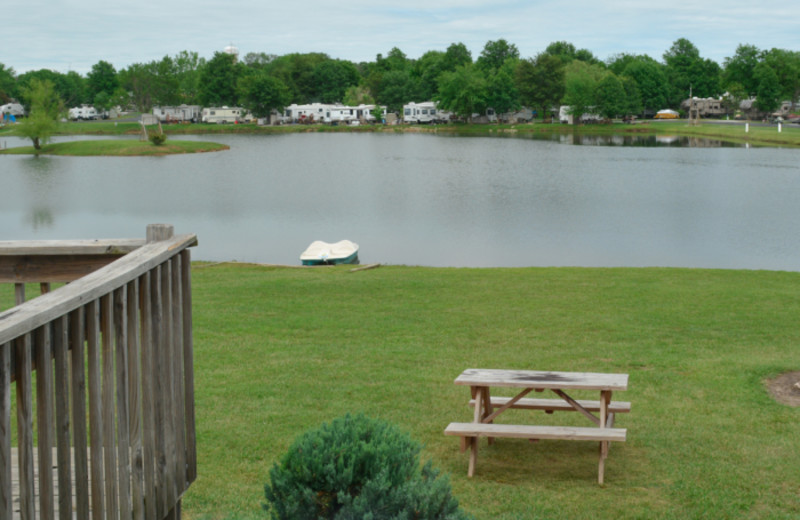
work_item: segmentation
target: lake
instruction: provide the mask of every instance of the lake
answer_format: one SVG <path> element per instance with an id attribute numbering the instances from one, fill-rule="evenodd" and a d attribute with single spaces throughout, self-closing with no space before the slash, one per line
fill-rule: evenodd
<path id="1" fill-rule="evenodd" d="M 593 138 L 576 147 L 571 136 L 545 140 L 487 137 L 449 137 L 426 134 L 311 133 L 307 134 L 175 137 L 223 142 L 232 148 L 227 152 L 148 158 L 97 158 L 0 156 L 0 227 L 0 240 L 143 237 L 147 223 L 171 223 L 178 233 L 197 233 L 200 245 L 193 250 L 193 259 L 299 265 L 299 255 L 314 239 L 332 242 L 347 238 L 359 244 L 361 263 L 487 267 L 538 266 L 655 266 L 800 270 L 800 150 L 709 146 L 704 142 L 664 139 L 625 143 L 623 139 Z M 20 146 L 25 141 L 0 137 L 0 146 Z"/>

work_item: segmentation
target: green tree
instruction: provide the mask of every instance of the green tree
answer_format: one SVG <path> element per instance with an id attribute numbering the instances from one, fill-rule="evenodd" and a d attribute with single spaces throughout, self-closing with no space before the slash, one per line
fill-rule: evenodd
<path id="1" fill-rule="evenodd" d="M 790 100 L 795 106 L 800 96 L 800 51 L 792 51 L 774 48 L 765 52 L 762 57 L 763 62 L 774 70 L 778 77 L 778 82 L 780 86 L 780 94 L 781 101 L 786 100 Z"/>
<path id="2" fill-rule="evenodd" d="M 221 52 L 216 52 L 211 60 L 201 69 L 198 96 L 200 103 L 205 106 L 234 106 L 238 105 L 237 84 L 242 71 L 236 62 L 235 56 Z"/>
<path id="3" fill-rule="evenodd" d="M 564 103 L 570 107 L 570 113 L 573 117 L 575 124 L 579 123 L 582 115 L 593 112 L 597 103 L 596 93 L 599 82 L 606 73 L 601 67 L 576 60 L 569 64 L 565 70 L 565 88 Z"/>
<path id="4" fill-rule="evenodd" d="M 87 77 L 87 81 L 88 99 L 93 100 L 99 93 L 104 92 L 110 96 L 112 95 L 119 85 L 117 73 L 113 65 L 105 61 L 101 60 L 93 66 Z"/>
<path id="5" fill-rule="evenodd" d="M 245 108 L 256 117 L 261 118 L 268 117 L 274 109 L 280 113 L 285 106 L 289 104 L 291 97 L 288 87 L 280 80 L 267 74 L 262 70 L 241 77 L 239 88 L 239 96 Z"/>
<path id="6" fill-rule="evenodd" d="M 16 81 L 16 76 L 13 68 L 7 67 L 2 63 L 0 63 L 0 103 L 5 104 L 15 97 Z"/>
<path id="7" fill-rule="evenodd" d="M 52 82 L 46 80 L 32 79 L 28 88 L 24 91 L 23 96 L 30 109 L 27 117 L 22 120 L 17 129 L 18 133 L 24 137 L 31 139 L 35 149 L 40 150 L 43 144 L 47 143 L 58 128 L 59 120 L 64 114 L 63 103 L 58 95 Z"/>
<path id="8" fill-rule="evenodd" d="M 516 87 L 514 79 L 514 72 L 518 62 L 510 59 L 494 73 L 490 75 L 486 81 L 486 98 L 485 102 L 487 106 L 493 108 L 498 116 L 518 109 L 520 107 L 519 98 L 519 93 Z M 499 116 L 496 123 L 500 123 Z"/>
<path id="9" fill-rule="evenodd" d="M 439 80 L 439 91 L 436 99 L 439 103 L 439 108 L 453 113 L 470 121 L 473 113 L 483 113 L 487 107 L 486 101 L 487 95 L 487 89 L 486 82 L 482 74 L 472 65 L 458 66 L 455 71 L 442 74 Z"/>
<path id="10" fill-rule="evenodd" d="M 632 77 L 622 77 L 621 80 L 625 95 L 624 109 L 623 112 L 626 115 L 634 115 L 639 114 L 643 111 L 642 97 L 637 83 Z"/>
<path id="11" fill-rule="evenodd" d="M 362 85 L 356 85 L 348 88 L 343 99 L 343 104 L 350 106 L 357 106 L 363 104 L 374 104 L 374 99 L 370 96 L 369 89 Z"/>
<path id="12" fill-rule="evenodd" d="M 596 112 L 608 120 L 628 112 L 626 107 L 627 95 L 623 84 L 614 73 L 609 73 L 598 82 L 595 94 L 596 108 Z"/>
<path id="13" fill-rule="evenodd" d="M 545 53 L 540 53 L 534 58 L 521 61 L 515 72 L 515 81 L 522 104 L 538 109 L 544 119 L 551 108 L 559 104 L 564 94 L 564 65 L 562 60 L 556 56 Z"/>
<path id="14" fill-rule="evenodd" d="M 755 95 L 757 88 L 757 83 L 754 77 L 754 71 L 756 66 L 760 61 L 760 52 L 758 48 L 753 45 L 745 45 L 741 44 L 737 46 L 734 56 L 725 58 L 724 62 L 723 83 L 726 87 L 735 83 L 743 87 L 749 95 Z"/>
<path id="15" fill-rule="evenodd" d="M 442 71 L 454 71 L 457 67 L 472 64 L 472 57 L 471 53 L 463 43 L 459 42 L 460 43 L 452 43 L 445 52 L 442 65 Z"/>
<path id="16" fill-rule="evenodd" d="M 357 68 L 351 62 L 343 60 L 328 60 L 318 64 L 313 70 L 312 75 L 313 80 L 316 90 L 314 97 L 324 103 L 336 103 L 342 101 L 348 88 L 359 84 L 360 79 L 360 75 Z"/>
<path id="17" fill-rule="evenodd" d="M 777 73 L 768 65 L 762 62 L 755 67 L 754 76 L 758 83 L 756 95 L 756 107 L 763 112 L 770 113 L 776 110 L 780 105 L 780 86 Z"/>
<path id="18" fill-rule="evenodd" d="M 706 60 L 701 57 L 698 49 L 688 39 L 682 38 L 675 41 L 672 46 L 664 55 L 664 60 L 666 64 L 666 74 L 669 85 L 667 104 L 676 109 L 681 102 L 689 97 L 690 93 L 694 96 L 701 97 L 717 97 L 720 93 L 720 82 L 721 70 L 720 66 L 711 60 Z"/>
<path id="19" fill-rule="evenodd" d="M 268 73 L 284 82 L 290 90 L 292 103 L 306 103 L 317 100 L 318 90 L 314 80 L 314 70 L 320 64 L 331 59 L 324 53 L 308 53 L 302 54 L 294 53 L 278 57 L 266 64 L 265 69 Z"/>
<path id="20" fill-rule="evenodd" d="M 519 52 L 517 48 L 514 44 L 509 44 L 504 38 L 496 41 L 488 41 L 485 45 L 480 57 L 477 59 L 475 64 L 477 68 L 485 73 L 489 73 L 492 71 L 497 71 L 509 60 L 519 60 Z"/>
<path id="21" fill-rule="evenodd" d="M 664 70 L 664 66 L 648 56 L 641 56 L 627 64 L 622 74 L 623 77 L 629 77 L 635 81 L 641 97 L 642 111 L 644 115 L 651 115 L 667 106 L 668 86 L 666 76 Z"/>
<path id="22" fill-rule="evenodd" d="M 429 51 L 424 54 L 413 64 L 412 75 L 415 78 L 419 88 L 418 94 L 421 101 L 431 100 L 438 91 L 438 80 L 441 74 L 445 71 L 444 67 L 445 63 L 446 53 L 439 51 Z"/>

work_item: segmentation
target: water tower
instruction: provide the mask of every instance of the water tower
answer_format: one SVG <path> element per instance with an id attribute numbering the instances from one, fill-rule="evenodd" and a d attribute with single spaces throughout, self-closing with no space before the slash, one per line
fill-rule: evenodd
<path id="1" fill-rule="evenodd" d="M 234 56 L 234 61 L 238 61 L 239 49 L 232 44 L 224 48 L 223 52 L 230 55 Z"/>

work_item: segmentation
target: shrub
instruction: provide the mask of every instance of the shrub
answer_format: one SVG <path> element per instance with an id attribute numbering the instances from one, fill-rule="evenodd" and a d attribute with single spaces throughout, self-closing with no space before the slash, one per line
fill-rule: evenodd
<path id="1" fill-rule="evenodd" d="M 164 143 L 167 139 L 167 135 L 163 133 L 159 133 L 161 134 L 150 134 L 149 139 L 153 145 L 158 146 L 163 145 Z"/>
<path id="2" fill-rule="evenodd" d="M 265 487 L 265 494 L 269 503 L 264 505 L 274 520 L 305 519 L 375 519 L 457 520 L 470 518 L 458 508 L 458 502 L 452 495 L 449 479 L 446 475 L 441 477 L 429 461 L 421 467 L 419 457 L 421 446 L 391 424 L 361 415 L 353 416 L 349 414 L 299 436 L 279 463 L 275 464 L 270 471 L 270 482 Z"/>

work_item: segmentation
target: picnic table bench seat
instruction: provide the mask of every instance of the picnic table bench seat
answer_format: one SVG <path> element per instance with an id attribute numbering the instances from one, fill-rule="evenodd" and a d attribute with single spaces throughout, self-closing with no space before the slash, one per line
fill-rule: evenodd
<path id="1" fill-rule="evenodd" d="M 574 440 L 595 441 L 613 441 L 622 442 L 626 440 L 627 429 L 621 428 L 605 428 L 561 426 L 526 425 L 497 424 L 493 423 L 486 424 L 470 422 L 463 423 L 455 422 L 449 424 L 445 431 L 446 435 L 465 437 L 486 437 L 509 438 L 542 439 Z"/>
<path id="2" fill-rule="evenodd" d="M 547 412 L 558 411 L 576 411 L 569 403 L 561 399 L 527 398 L 522 398 L 509 407 L 511 408 L 537 410 L 543 410 Z M 608 413 L 628 413 L 631 409 L 631 403 L 622 401 L 613 401 L 609 403 Z M 587 410 L 597 412 L 600 410 L 600 400 L 577 400 L 577 403 Z M 507 397 L 491 396 L 490 400 L 492 407 L 501 407 L 506 405 L 513 398 Z M 476 402 L 474 398 L 469 401 L 469 406 L 474 407 Z"/>

